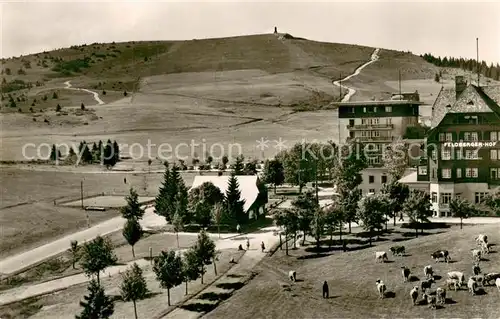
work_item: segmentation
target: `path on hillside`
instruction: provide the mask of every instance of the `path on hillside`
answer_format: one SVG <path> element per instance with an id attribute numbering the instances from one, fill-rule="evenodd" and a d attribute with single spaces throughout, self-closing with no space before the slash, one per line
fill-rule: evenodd
<path id="1" fill-rule="evenodd" d="M 0 293 L 0 306 L 33 297 L 47 294 L 58 291 L 63 290 L 75 285 L 87 282 L 91 279 L 82 273 L 36 284 L 23 286 L 7 290 Z M 218 234 L 213 234 L 216 245 L 216 250 L 235 249 L 240 243 L 244 244 L 246 238 L 248 237 L 251 243 L 250 250 L 244 254 L 250 253 L 250 258 L 245 258 L 254 261 L 245 263 L 245 267 L 252 267 L 266 255 L 260 251 L 260 243 L 264 242 L 267 248 L 277 243 L 279 237 L 274 234 L 276 227 L 268 227 L 259 230 L 255 233 L 239 235 L 235 234 L 226 234 L 222 239 L 218 239 Z M 151 263 L 143 258 L 130 262 L 125 265 L 119 265 L 106 268 L 100 275 L 100 278 L 104 279 L 121 273 L 134 263 L 137 263 L 142 269 Z M 197 235 L 197 233 L 189 233 L 192 235 Z M 180 251 L 185 251 L 185 248 Z M 243 262 L 240 259 L 240 264 Z"/>
<path id="2" fill-rule="evenodd" d="M 81 243 L 91 240 L 99 235 L 103 236 L 122 229 L 125 221 L 121 216 L 107 220 L 90 228 L 66 236 L 49 243 L 33 249 L 7 258 L 0 261 L 0 274 L 7 275 L 15 273 L 41 262 L 51 257 L 66 251 L 69 247 L 71 240 L 76 240 Z M 153 213 L 154 207 L 146 208 L 146 212 L 141 222 L 142 227 L 146 229 L 155 226 L 163 226 L 166 222 L 164 218 Z"/>
<path id="3" fill-rule="evenodd" d="M 380 49 L 378 47 L 372 54 L 370 60 L 362 65 L 356 69 L 354 73 L 340 80 L 336 81 L 333 82 L 333 84 L 341 88 L 349 90 L 348 91 L 348 92 L 343 98 L 340 102 L 348 102 L 351 98 L 356 92 L 357 91 L 353 89 L 342 84 L 340 83 L 350 79 L 355 76 L 359 75 L 362 70 L 363 69 L 367 66 L 373 63 L 379 59 L 379 55 L 378 54 Z"/>
<path id="4" fill-rule="evenodd" d="M 87 89 L 79 88 L 73 88 L 69 80 L 63 83 L 66 85 L 65 89 L 67 89 L 83 91 L 93 94 L 93 97 L 99 105 L 101 105 L 105 104 L 100 98 L 98 93 Z"/>

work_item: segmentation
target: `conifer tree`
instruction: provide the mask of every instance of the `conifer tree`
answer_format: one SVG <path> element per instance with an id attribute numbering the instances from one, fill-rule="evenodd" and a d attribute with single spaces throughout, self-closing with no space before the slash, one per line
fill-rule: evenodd
<path id="1" fill-rule="evenodd" d="M 244 158 L 242 154 L 236 158 L 236 161 L 233 168 L 233 174 L 236 175 L 243 175 L 244 173 Z"/>
<path id="2" fill-rule="evenodd" d="M 111 317 L 114 312 L 114 304 L 110 297 L 105 294 L 104 289 L 94 280 L 90 280 L 88 287 L 89 295 L 85 296 L 83 301 L 80 301 L 80 305 L 83 309 L 80 315 L 75 315 L 76 319 L 106 319 Z"/>
<path id="3" fill-rule="evenodd" d="M 132 188 L 130 188 L 129 195 L 125 197 L 127 204 L 127 205 L 121 208 L 121 213 L 123 218 L 128 220 L 135 219 L 133 220 L 138 220 L 142 219 L 145 213 L 145 211 L 141 206 L 138 199 L 138 193 Z"/>
<path id="4" fill-rule="evenodd" d="M 229 219 L 227 222 L 234 225 L 237 224 L 241 224 L 247 221 L 247 216 L 244 211 L 244 200 L 241 200 L 241 192 L 239 189 L 239 184 L 236 175 L 232 174 L 228 182 L 228 186 L 225 198 L 224 206 L 227 211 L 227 215 L 225 216 Z"/>
<path id="5" fill-rule="evenodd" d="M 138 220 L 136 219 L 130 219 L 126 221 L 122 231 L 122 233 L 128 244 L 131 246 L 133 258 L 135 258 L 135 254 L 134 247 L 137 242 L 141 239 L 143 233 L 142 228 Z"/>

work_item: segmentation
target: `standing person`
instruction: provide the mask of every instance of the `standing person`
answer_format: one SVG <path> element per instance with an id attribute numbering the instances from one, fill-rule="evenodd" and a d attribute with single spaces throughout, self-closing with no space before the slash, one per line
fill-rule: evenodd
<path id="1" fill-rule="evenodd" d="M 324 280 L 323 289 L 323 298 L 329 298 L 329 287 L 326 280 L 325 282 Z"/>
<path id="2" fill-rule="evenodd" d="M 263 254 L 265 250 L 265 246 L 263 240 L 261 243 L 261 247 Z"/>
<path id="3" fill-rule="evenodd" d="M 401 211 L 399 218 L 399 221 L 404 221 L 403 214 Z"/>
<path id="4" fill-rule="evenodd" d="M 239 224 L 237 224 L 236 229 L 239 234 L 241 229 L 241 228 Z"/>
<path id="5" fill-rule="evenodd" d="M 250 246 L 249 238 L 247 238 L 246 247 L 247 245 L 247 250 L 249 250 Z"/>
<path id="6" fill-rule="evenodd" d="M 124 178 L 124 184 L 128 183 L 127 182 L 127 180 L 125 176 Z"/>
<path id="7" fill-rule="evenodd" d="M 347 250 L 347 241 L 345 240 L 343 240 L 343 252 L 346 252 Z"/>

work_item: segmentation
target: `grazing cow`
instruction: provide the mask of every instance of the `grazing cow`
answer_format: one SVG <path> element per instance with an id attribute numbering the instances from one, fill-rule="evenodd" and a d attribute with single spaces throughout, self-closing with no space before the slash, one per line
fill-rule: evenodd
<path id="1" fill-rule="evenodd" d="M 392 246 L 394 247 L 390 247 L 390 251 L 391 251 L 393 255 L 398 255 L 403 256 L 405 253 L 405 247 L 403 246 Z"/>
<path id="2" fill-rule="evenodd" d="M 465 277 L 463 273 L 458 271 L 452 271 L 447 273 L 449 279 L 454 279 L 458 280 L 459 286 L 461 286 L 465 284 Z"/>
<path id="3" fill-rule="evenodd" d="M 479 262 L 481 259 L 481 250 L 477 249 L 473 249 L 472 252 L 472 256 L 475 261 Z"/>
<path id="4" fill-rule="evenodd" d="M 413 305 L 417 305 L 416 304 L 418 297 L 419 292 L 419 288 L 418 286 L 414 286 L 412 290 L 410 292 L 410 296 L 412 300 L 413 304 Z"/>
<path id="5" fill-rule="evenodd" d="M 409 278 L 411 271 L 410 273 L 410 269 L 404 266 L 405 267 L 401 267 L 402 269 L 402 273 L 404 280 L 404 282 L 407 282 Z"/>
<path id="6" fill-rule="evenodd" d="M 478 285 L 479 287 L 479 285 L 483 286 L 484 278 L 483 276 L 477 275 L 473 275 L 475 276 L 471 276 L 470 279 L 475 280 Z"/>
<path id="7" fill-rule="evenodd" d="M 491 244 L 487 243 L 482 243 L 481 246 L 481 250 L 483 254 L 489 254 L 490 250 Z"/>
<path id="8" fill-rule="evenodd" d="M 437 263 L 441 257 L 442 258 L 443 258 L 445 262 L 449 263 L 448 262 L 452 259 L 451 258 L 448 251 L 446 250 L 438 250 L 440 251 L 436 251 L 430 255 Z"/>
<path id="9" fill-rule="evenodd" d="M 472 273 L 475 275 L 479 275 L 481 272 L 481 270 L 478 263 L 475 263 L 472 268 Z"/>
<path id="10" fill-rule="evenodd" d="M 475 238 L 476 243 L 479 245 L 481 245 L 481 243 L 488 243 L 488 239 L 486 235 L 481 234 L 479 235 Z"/>
<path id="11" fill-rule="evenodd" d="M 385 284 L 384 283 L 384 282 L 379 279 L 376 282 L 376 284 L 377 290 L 381 299 L 385 297 L 385 293 L 387 289 Z"/>
<path id="12" fill-rule="evenodd" d="M 423 293 L 426 293 L 426 290 L 431 288 L 433 281 L 433 279 L 428 279 L 421 282 L 421 289 Z"/>
<path id="13" fill-rule="evenodd" d="M 492 284 L 489 282 L 494 281 L 499 278 L 500 278 L 500 273 L 489 273 L 484 275 L 483 280 L 484 285 L 488 285 Z"/>
<path id="14" fill-rule="evenodd" d="M 456 292 L 459 288 L 460 290 L 460 284 L 458 280 L 456 279 L 447 279 L 447 285 L 448 289 L 453 288 Z"/>
<path id="15" fill-rule="evenodd" d="M 291 281 L 295 282 L 296 280 L 296 271 L 289 271 L 289 277 Z"/>
<path id="16" fill-rule="evenodd" d="M 500 292 L 500 278 L 497 278 L 495 282 L 495 284 Z"/>
<path id="17" fill-rule="evenodd" d="M 425 293 L 424 295 L 424 299 L 426 299 L 427 303 L 431 309 L 436 309 L 436 297 Z"/>
<path id="18" fill-rule="evenodd" d="M 375 252 L 376 261 L 379 261 L 384 262 L 384 260 L 388 260 L 388 257 L 386 252 L 384 251 L 378 251 L 380 252 Z"/>
<path id="19" fill-rule="evenodd" d="M 424 267 L 424 276 L 428 278 L 433 278 L 433 269 L 431 265 L 428 265 Z"/>
<path id="20" fill-rule="evenodd" d="M 446 290 L 447 289 L 439 287 L 441 288 L 437 288 L 436 293 L 437 304 L 444 305 L 446 301 Z"/>
<path id="21" fill-rule="evenodd" d="M 473 278 L 469 278 L 467 285 L 469 292 L 473 295 L 477 294 L 476 293 L 477 287 L 477 283 Z"/>

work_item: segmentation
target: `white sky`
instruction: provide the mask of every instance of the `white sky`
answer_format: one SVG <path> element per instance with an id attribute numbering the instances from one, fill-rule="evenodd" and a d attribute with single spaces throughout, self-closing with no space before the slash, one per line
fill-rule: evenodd
<path id="1" fill-rule="evenodd" d="M 392 49 L 409 50 L 416 54 L 431 52 L 435 55 L 476 58 L 476 37 L 479 37 L 480 59 L 495 63 L 500 62 L 500 2 L 469 3 L 465 2 L 350 2 L 324 1 L 320 2 L 282 1 L 265 2 L 233 1 L 216 2 L 210 1 L 191 2 L 143 1 L 89 1 L 85 2 L 69 1 L 49 2 L 32 1 L 3 3 L 1 9 L 1 41 L 0 52 L 2 57 L 32 53 L 83 43 L 143 40 L 175 40 L 212 37 L 220 37 L 272 32 L 275 25 L 279 31 L 313 40 L 357 44 Z"/>

